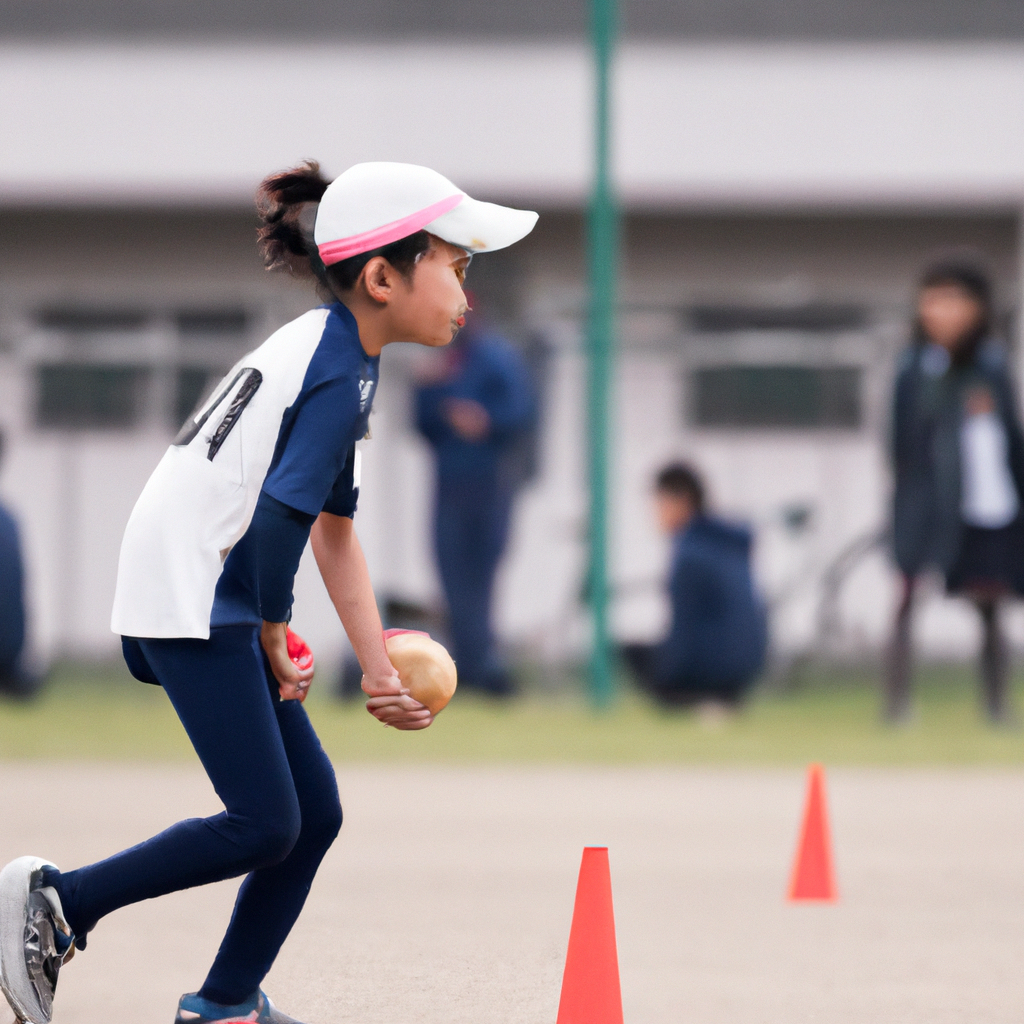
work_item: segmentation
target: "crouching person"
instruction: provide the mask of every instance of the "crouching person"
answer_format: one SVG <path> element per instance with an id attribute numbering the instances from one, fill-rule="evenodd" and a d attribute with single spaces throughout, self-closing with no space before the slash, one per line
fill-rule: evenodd
<path id="1" fill-rule="evenodd" d="M 656 476 L 655 497 L 659 527 L 672 536 L 673 548 L 668 587 L 672 610 L 669 634 L 657 645 L 626 645 L 622 651 L 640 686 L 665 707 L 684 707 L 703 704 L 736 705 L 743 697 L 764 665 L 767 638 L 764 608 L 753 581 L 750 567 L 751 531 L 706 513 L 704 487 L 699 475 L 689 466 L 676 463 L 667 466 Z"/>

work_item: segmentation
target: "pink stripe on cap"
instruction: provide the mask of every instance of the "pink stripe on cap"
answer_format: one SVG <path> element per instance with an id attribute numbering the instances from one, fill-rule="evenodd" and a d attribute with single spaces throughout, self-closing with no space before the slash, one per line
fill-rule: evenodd
<path id="1" fill-rule="evenodd" d="M 322 262 L 327 266 L 386 245 L 415 233 L 440 216 L 458 206 L 465 197 L 463 193 L 457 193 L 405 217 L 366 232 L 345 238 L 322 243 L 317 246 Z"/>

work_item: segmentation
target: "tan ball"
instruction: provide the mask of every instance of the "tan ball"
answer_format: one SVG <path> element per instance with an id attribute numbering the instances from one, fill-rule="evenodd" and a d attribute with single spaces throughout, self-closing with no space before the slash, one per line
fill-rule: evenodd
<path id="1" fill-rule="evenodd" d="M 409 690 L 411 696 L 436 714 L 449 703 L 457 687 L 457 673 L 455 664 L 445 647 L 424 633 L 412 631 L 390 630 L 385 633 L 385 643 L 389 659 L 398 672 L 403 686 Z"/>

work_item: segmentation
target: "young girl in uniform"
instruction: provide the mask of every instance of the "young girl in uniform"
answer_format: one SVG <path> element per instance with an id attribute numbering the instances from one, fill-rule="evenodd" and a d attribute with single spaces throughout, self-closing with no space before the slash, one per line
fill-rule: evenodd
<path id="1" fill-rule="evenodd" d="M 891 450 L 894 464 L 893 549 L 901 575 L 900 596 L 887 660 L 885 680 L 885 718 L 899 725 L 911 716 L 911 618 L 918 576 L 932 566 L 943 571 L 948 592 L 970 599 L 978 610 L 982 632 L 979 670 L 984 711 L 993 724 L 1013 720 L 1009 700 L 1009 661 L 999 621 L 1000 606 L 1009 598 L 1024 594 L 1024 436 L 1005 346 L 994 337 L 992 284 L 982 262 L 968 254 L 953 254 L 936 261 L 923 275 L 917 299 L 917 321 L 912 342 L 902 354 L 894 388 Z"/>
<path id="2" fill-rule="evenodd" d="M 267 264 L 313 277 L 326 303 L 283 327 L 233 368 L 204 407 L 187 422 L 146 485 L 125 530 L 111 626 L 122 636 L 126 661 L 135 677 L 163 686 L 226 809 L 213 817 L 182 821 L 144 843 L 92 865 L 65 872 L 39 857 L 20 857 L 0 871 L 0 985 L 20 1021 L 49 1024 L 59 968 L 102 918 L 119 907 L 190 887 L 245 874 L 227 932 L 202 987 L 180 999 L 176 1024 L 241 1020 L 289 1024 L 259 988 L 303 905 L 320 861 L 341 827 L 341 811 L 333 770 L 302 707 L 313 674 L 291 662 L 286 639 L 294 575 L 307 540 L 364 673 L 368 711 L 386 725 L 410 731 L 431 725 L 431 712 L 411 698 L 388 658 L 369 576 L 352 521 L 359 490 L 357 441 L 365 435 L 383 346 L 400 340 L 435 347 L 448 345 L 464 322 L 467 305 L 462 285 L 472 254 L 510 245 L 531 231 L 537 214 L 476 202 L 434 171 L 408 164 L 357 164 L 329 185 L 314 162 L 264 180 L 258 194 L 261 248 Z"/>

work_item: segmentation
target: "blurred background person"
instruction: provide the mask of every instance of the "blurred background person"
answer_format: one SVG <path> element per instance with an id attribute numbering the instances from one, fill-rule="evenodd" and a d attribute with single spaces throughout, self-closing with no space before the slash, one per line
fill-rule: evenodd
<path id="1" fill-rule="evenodd" d="M 764 607 L 754 585 L 750 564 L 752 538 L 749 529 L 709 514 L 705 506 L 705 488 L 698 472 L 688 465 L 674 462 L 661 470 L 655 482 L 655 504 L 659 527 L 672 537 L 673 549 L 668 584 L 672 620 L 667 637 L 658 645 L 628 644 L 622 650 L 639 686 L 665 707 L 685 707 L 701 704 L 735 706 L 747 692 L 763 666 L 768 642 Z"/>
<path id="2" fill-rule="evenodd" d="M 1004 347 L 992 336 L 993 306 L 991 281 L 981 261 L 971 255 L 955 255 L 934 262 L 923 275 L 917 298 L 917 318 L 912 341 L 900 359 L 894 392 L 892 442 L 895 483 L 893 519 L 893 552 L 903 579 L 885 675 L 885 718 L 898 724 L 911 715 L 911 619 L 916 579 L 931 564 L 943 571 L 948 592 L 972 599 L 979 611 L 983 634 L 980 659 L 980 678 L 985 712 L 993 723 L 1008 719 L 1008 656 L 999 623 L 999 602 L 1024 588 L 1024 534 L 1020 512 L 1024 487 L 1024 440 Z"/>
<path id="3" fill-rule="evenodd" d="M 521 461 L 517 457 L 519 444 L 528 433 L 536 416 L 535 390 L 524 358 L 508 340 L 488 328 L 477 310 L 453 343 L 423 372 L 415 397 L 416 426 L 434 450 L 436 469 L 434 520 L 434 551 L 448 610 L 448 629 L 461 684 L 492 695 L 507 696 L 513 692 L 513 682 L 496 649 L 492 625 L 492 602 L 495 578 L 507 542 L 514 497 L 522 481 Z"/>
<path id="4" fill-rule="evenodd" d="M 36 681 L 27 670 L 23 660 L 26 632 L 26 619 L 24 595 L 24 570 L 20 532 L 15 518 L 4 505 L 0 503 L 0 692 L 19 697 L 28 697 L 36 689 Z M 0 462 L 3 458 L 4 438 L 0 433 Z"/>

